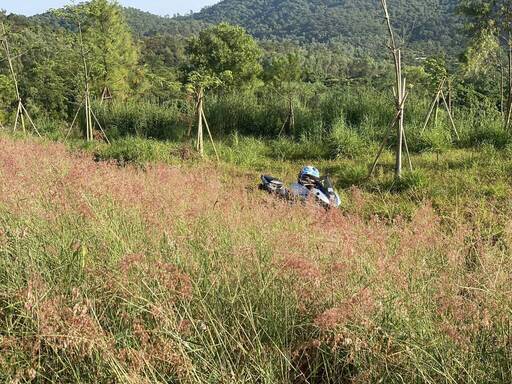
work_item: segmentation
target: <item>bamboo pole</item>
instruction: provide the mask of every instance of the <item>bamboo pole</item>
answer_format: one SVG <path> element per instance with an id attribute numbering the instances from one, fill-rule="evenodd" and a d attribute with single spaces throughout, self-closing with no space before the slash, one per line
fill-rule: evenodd
<path id="1" fill-rule="evenodd" d="M 434 109 L 439 102 L 440 92 L 441 94 L 442 89 L 444 86 L 446 79 L 443 79 L 438 86 L 436 94 L 432 103 L 430 107 L 423 125 L 422 129 L 420 133 L 423 134 L 430 121 Z M 437 115 L 437 110 L 436 113 Z"/>
<path id="2" fill-rule="evenodd" d="M 203 129 L 203 90 L 199 88 L 197 95 L 198 95 L 197 112 L 198 120 L 197 143 L 196 147 L 202 158 L 204 156 L 204 152 Z"/>
<path id="3" fill-rule="evenodd" d="M 407 96 L 406 91 L 406 81 L 402 74 L 402 60 L 401 51 L 397 46 L 395 37 L 392 26 L 387 4 L 387 0 L 381 0 L 381 5 L 384 12 L 384 16 L 388 31 L 390 44 L 388 47 L 392 54 L 395 67 L 395 98 L 396 116 L 389 128 L 384 138 L 383 144 L 380 149 L 374 162 L 370 175 L 372 175 L 379 158 L 381 156 L 383 149 L 387 143 L 389 133 L 396 125 L 397 133 L 397 143 L 395 153 L 396 158 L 395 163 L 395 177 L 400 178 L 402 174 L 402 152 L 404 144 L 404 123 L 405 101 Z"/>
<path id="4" fill-rule="evenodd" d="M 509 89 L 507 103 L 507 111 L 505 123 L 505 129 L 509 129 L 512 116 L 512 35 L 509 31 L 508 38 L 508 81 Z"/>
<path id="5" fill-rule="evenodd" d="M 395 127 L 396 124 L 400 116 L 400 111 L 397 111 L 394 118 L 391 123 L 388 126 L 382 142 L 378 152 L 372 165 L 369 177 L 373 176 L 374 173 L 380 157 L 389 139 L 389 137 L 393 127 Z M 407 92 L 402 102 L 404 104 L 408 97 L 408 93 Z"/>
<path id="6" fill-rule="evenodd" d="M 28 112 L 23 104 L 21 102 L 21 107 L 25 113 L 34 130 L 37 134 L 40 138 L 41 136 L 41 135 L 38 130 L 36 126 L 28 113 Z M 23 118 L 23 115 L 22 116 Z"/>
<path id="7" fill-rule="evenodd" d="M 85 101 L 82 101 L 79 106 L 72 121 L 72 122 L 66 135 L 64 141 L 67 141 L 68 138 L 71 133 L 72 130 L 76 121 L 83 106 L 84 102 Z"/>
<path id="8" fill-rule="evenodd" d="M 501 57 L 500 60 L 500 109 L 503 120 L 505 119 L 505 103 L 504 92 L 505 86 L 504 81 L 505 83 L 505 78 L 503 64 Z"/>
<path id="9" fill-rule="evenodd" d="M 89 81 L 88 67 L 85 53 L 81 23 L 82 22 L 78 21 L 79 42 L 80 48 L 80 54 L 82 59 L 83 73 L 83 78 L 85 90 L 84 103 L 85 108 L 86 132 L 86 141 L 93 141 L 93 132 L 91 110 Z"/>
<path id="10" fill-rule="evenodd" d="M 15 69 L 13 63 L 8 39 L 7 35 L 7 31 L 3 22 L 2 23 L 2 38 L 1 40 L 3 48 L 5 52 L 10 74 L 13 81 L 16 97 L 18 103 L 14 126 L 13 131 L 17 131 L 18 121 L 21 122 L 22 130 L 26 134 L 25 115 L 38 135 L 41 136 L 37 129 L 28 112 L 24 106 L 19 89 L 19 85 Z"/>
<path id="11" fill-rule="evenodd" d="M 460 137 L 451 113 L 449 106 L 442 90 L 441 91 L 441 96 L 447 111 L 452 127 L 455 133 L 458 140 L 460 140 Z"/>
<path id="12" fill-rule="evenodd" d="M 203 109 L 201 111 L 202 113 L 202 117 L 204 121 L 209 137 L 212 145 L 218 162 L 220 162 L 220 158 L 214 142 L 209 126 Z"/>
<path id="13" fill-rule="evenodd" d="M 409 169 L 412 173 L 413 169 L 413 168 L 411 156 L 410 154 L 405 131 L 404 129 L 403 134 L 403 138 L 404 146 L 406 153 L 408 161 Z"/>
<path id="14" fill-rule="evenodd" d="M 16 132 L 17 128 L 17 124 L 19 119 L 20 113 L 20 103 L 18 103 L 17 110 L 15 118 L 15 124 L 14 122 L 13 132 Z"/>
<path id="15" fill-rule="evenodd" d="M 99 120 L 93 110 L 91 108 L 91 113 L 95 121 L 103 135 L 104 138 L 108 145 L 110 142 Z"/>

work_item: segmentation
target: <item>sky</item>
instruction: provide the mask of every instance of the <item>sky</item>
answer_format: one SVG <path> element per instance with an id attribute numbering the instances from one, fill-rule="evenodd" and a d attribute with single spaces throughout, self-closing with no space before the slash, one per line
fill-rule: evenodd
<path id="1" fill-rule="evenodd" d="M 138 8 L 159 15 L 173 15 L 178 13 L 183 14 L 193 11 L 199 11 L 202 7 L 214 4 L 220 0 L 117 0 L 123 5 Z M 41 13 L 51 8 L 58 8 L 65 4 L 71 4 L 72 0 L 0 0 L 0 9 L 4 9 L 9 13 L 14 13 L 28 15 L 32 15 Z"/>

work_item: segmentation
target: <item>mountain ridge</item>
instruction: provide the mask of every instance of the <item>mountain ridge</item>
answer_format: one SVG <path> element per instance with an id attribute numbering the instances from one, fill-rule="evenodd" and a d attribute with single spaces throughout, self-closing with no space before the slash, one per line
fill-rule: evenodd
<path id="1" fill-rule="evenodd" d="M 357 53 L 372 56 L 380 56 L 385 47 L 386 32 L 380 2 L 376 0 L 223 0 L 196 13 L 186 16 L 166 17 L 156 15 L 130 7 L 124 8 L 127 21 L 135 35 L 139 37 L 148 37 L 158 35 L 189 36 L 212 24 L 226 22 L 242 26 L 252 35 L 260 40 L 283 41 L 292 41 L 299 44 L 322 43 L 338 43 Z M 442 54 L 455 55 L 459 53 L 464 45 L 464 37 L 462 33 L 463 20 L 456 12 L 458 0 L 388 0 L 393 24 L 403 44 L 417 55 L 438 55 Z M 48 12 L 30 18 L 38 21 L 55 25 L 63 24 L 52 14 Z"/>

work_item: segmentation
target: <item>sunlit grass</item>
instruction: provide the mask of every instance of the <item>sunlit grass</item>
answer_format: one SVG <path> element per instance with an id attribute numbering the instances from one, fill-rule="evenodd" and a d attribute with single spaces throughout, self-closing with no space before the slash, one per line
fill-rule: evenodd
<path id="1" fill-rule="evenodd" d="M 512 238 L 508 158 L 503 151 L 452 150 L 438 158 L 435 154 L 414 155 L 418 176 L 401 190 L 395 188 L 387 168 L 393 161 L 388 153 L 383 159 L 384 167 L 373 181 L 365 179 L 365 165 L 372 155 L 355 159 L 319 160 L 318 167 L 332 174 L 345 199 L 342 210 L 326 212 L 314 206 L 288 205 L 256 190 L 258 172 L 268 172 L 292 182 L 303 160 L 274 160 L 267 144 L 258 141 L 220 146 L 223 163 L 181 158 L 175 144 L 141 143 L 127 148 L 137 156 L 121 162 L 95 161 L 93 154 L 119 153 L 117 147 L 93 147 L 80 154 L 60 144 L 2 137 L 0 159 L 0 379 L 4 381 L 71 382 L 281 383 L 398 382 L 450 383 L 471 382 L 507 383 L 512 379 L 510 337 L 512 269 L 509 254 Z"/>

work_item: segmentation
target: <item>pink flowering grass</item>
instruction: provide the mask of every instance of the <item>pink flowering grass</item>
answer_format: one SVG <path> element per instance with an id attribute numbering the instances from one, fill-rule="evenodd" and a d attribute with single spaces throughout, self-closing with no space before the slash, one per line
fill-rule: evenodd
<path id="1" fill-rule="evenodd" d="M 512 221 L 500 227 L 499 236 L 493 236 L 469 209 L 457 216 L 443 217 L 426 201 L 406 219 L 399 216 L 392 219 L 350 211 L 332 210 L 327 212 L 311 204 L 293 206 L 251 188 L 255 176 L 223 165 L 189 163 L 173 166 L 154 164 L 141 168 L 94 161 L 88 154 L 71 152 L 62 145 L 0 138 L 0 357 L 0 381 L 21 382 L 331 383 L 404 382 L 453 383 L 506 383 L 512 380 L 511 286 Z M 351 191 L 353 204 L 366 207 L 367 196 L 356 189 Z"/>

